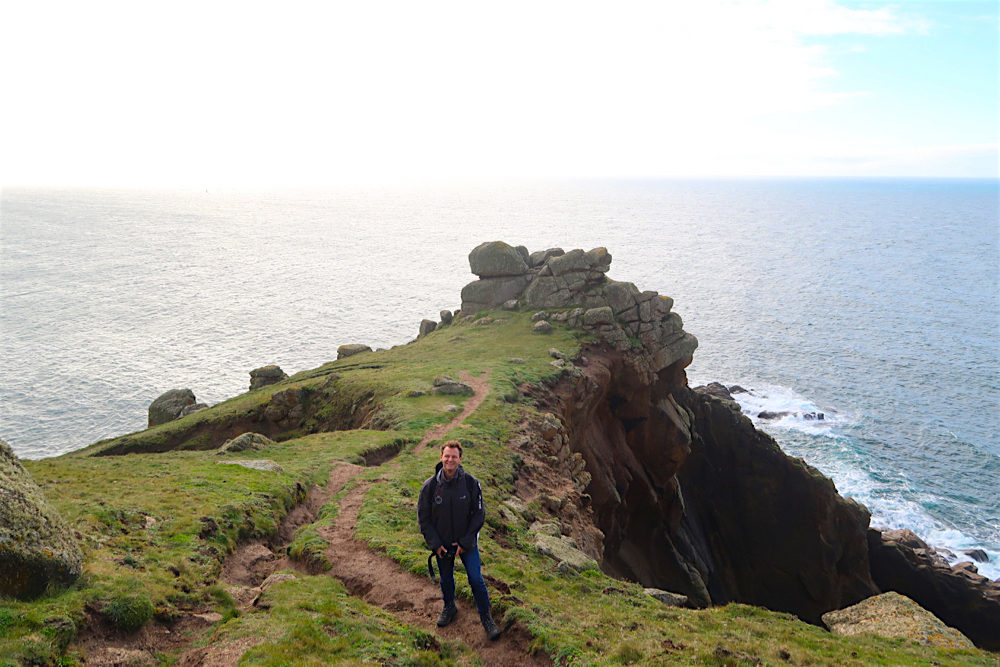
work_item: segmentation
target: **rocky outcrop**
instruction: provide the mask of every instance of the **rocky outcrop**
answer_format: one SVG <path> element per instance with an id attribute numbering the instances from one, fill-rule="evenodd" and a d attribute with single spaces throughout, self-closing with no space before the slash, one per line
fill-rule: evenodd
<path id="1" fill-rule="evenodd" d="M 41 490 L 5 442 L 0 439 L 0 594 L 23 599 L 31 599 L 43 593 L 50 584 L 67 585 L 78 579 L 82 569 L 82 554 L 70 528 L 55 509 L 46 501 Z"/>
<path id="2" fill-rule="evenodd" d="M 645 588 L 644 593 L 650 596 L 668 606 L 682 607 L 687 605 L 688 600 L 686 596 L 654 588 Z"/>
<path id="3" fill-rule="evenodd" d="M 763 420 L 775 420 L 782 419 L 786 417 L 791 417 L 800 418 L 806 420 L 825 420 L 825 413 L 817 412 L 772 411 L 762 411 L 757 414 L 757 418 Z"/>
<path id="4" fill-rule="evenodd" d="M 561 528 L 558 523 L 536 521 L 528 529 L 529 536 L 532 540 L 537 551 L 557 561 L 557 570 L 564 572 L 579 572 L 591 569 L 596 570 L 600 567 L 595 559 L 578 548 L 576 541 L 572 538 L 561 534 Z"/>
<path id="5" fill-rule="evenodd" d="M 193 391 L 185 388 L 169 390 L 158 397 L 151 403 L 148 409 L 148 426 L 151 427 L 172 421 L 184 415 L 185 409 L 195 406 L 197 402 Z"/>
<path id="6" fill-rule="evenodd" d="M 652 291 L 641 291 L 632 283 L 615 281 L 606 277 L 612 258 L 605 248 L 596 248 L 586 252 L 579 248 L 566 252 L 556 248 L 529 254 L 523 246 L 514 247 L 499 241 L 482 243 L 469 254 L 470 268 L 480 279 L 466 285 L 462 291 L 462 314 L 472 315 L 482 310 L 504 307 L 509 309 L 511 301 L 518 307 L 533 309 L 568 309 L 578 307 L 578 312 L 545 318 L 546 322 L 560 321 L 592 330 L 620 350 L 643 348 L 649 357 L 648 364 L 654 372 L 690 357 L 697 346 L 697 339 L 684 331 L 680 316 L 672 312 L 673 300 Z"/>
<path id="7" fill-rule="evenodd" d="M 481 278 L 490 278 L 516 276 L 524 275 L 527 271 L 529 257 L 526 249 L 522 246 L 515 248 L 498 241 L 482 243 L 471 251 L 469 256 L 470 266 L 473 273 Z"/>
<path id="8" fill-rule="evenodd" d="M 474 394 L 473 388 L 469 385 L 456 380 L 448 376 L 439 376 L 434 378 L 432 387 L 430 393 L 441 395 L 455 395 Z"/>
<path id="9" fill-rule="evenodd" d="M 692 391 L 703 394 L 710 395 L 723 400 L 734 401 L 731 391 L 726 387 L 720 383 L 716 382 L 711 382 L 709 384 L 693 388 Z"/>
<path id="10" fill-rule="evenodd" d="M 205 409 L 209 407 L 206 403 L 196 403 L 194 404 L 185 406 L 180 412 L 178 418 L 186 416 Z"/>
<path id="11" fill-rule="evenodd" d="M 240 435 L 233 439 L 226 441 L 220 448 L 218 452 L 220 454 L 264 449 L 275 444 L 274 441 L 259 433 L 248 432 Z"/>
<path id="12" fill-rule="evenodd" d="M 285 380 L 288 376 L 279 366 L 271 364 L 250 371 L 250 375 L 251 379 L 249 389 L 251 391 Z"/>
<path id="13" fill-rule="evenodd" d="M 570 456 L 580 456 L 586 470 L 566 472 L 574 479 L 584 480 L 588 507 L 603 539 L 600 550 L 589 549 L 609 574 L 686 595 L 691 606 L 702 606 L 736 601 L 792 613 L 818 625 L 824 613 L 849 606 L 886 590 L 906 595 L 984 649 L 1000 650 L 1000 586 L 977 574 L 973 562 L 953 566 L 909 531 L 888 532 L 869 531 L 869 514 L 864 507 L 839 495 L 831 481 L 801 460 L 786 456 L 771 437 L 757 430 L 731 398 L 734 389 L 712 386 L 688 390 L 683 360 L 656 371 L 646 348 L 624 351 L 602 344 L 585 347 L 575 362 L 575 374 L 566 374 L 549 395 L 536 397 L 557 424 L 535 426 L 545 452 L 568 462 Z"/>
<path id="14" fill-rule="evenodd" d="M 1000 650 L 1000 586 L 967 567 L 958 566 L 952 567 L 929 546 L 909 531 L 880 531 L 873 529 L 868 532 L 868 540 L 872 575 L 879 588 L 885 591 L 894 591 L 906 596 L 930 611 L 948 625 L 959 630 L 981 648 L 996 651 Z"/>
<path id="15" fill-rule="evenodd" d="M 338 347 L 337 352 L 337 358 L 338 360 L 364 352 L 368 352 L 372 351 L 370 346 L 362 344 L 346 344 Z"/>
<path id="16" fill-rule="evenodd" d="M 589 478 L 587 488 L 596 525 L 604 534 L 602 570 L 653 587 L 683 593 L 695 607 L 737 601 L 789 612 L 818 625 L 822 613 L 851 604 L 879 592 L 869 574 L 866 537 L 869 515 L 863 507 L 838 495 L 831 481 L 801 461 L 785 456 L 771 437 L 756 430 L 735 403 L 689 391 L 683 369 L 690 357 L 659 368 L 655 350 L 621 351 L 602 345 L 586 347 L 577 363 L 582 374 L 556 385 L 556 404 L 548 407 L 559 416 L 572 451 L 582 456 Z"/>
<path id="17" fill-rule="evenodd" d="M 871 634 L 885 637 L 909 639 L 928 646 L 953 649 L 970 649 L 974 647 L 969 639 L 908 598 L 892 591 L 869 598 L 853 606 L 824 614 L 822 620 L 833 633 L 847 636 L 861 634 Z"/>

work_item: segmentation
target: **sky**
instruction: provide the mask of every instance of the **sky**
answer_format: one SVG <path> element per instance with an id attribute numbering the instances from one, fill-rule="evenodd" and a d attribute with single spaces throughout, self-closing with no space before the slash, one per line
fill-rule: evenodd
<path id="1" fill-rule="evenodd" d="M 997 1 L 865 2 L 842 0 L 732 0 L 435 2 L 389 1 L 186 2 L 0 0 L 0 185 L 161 186 L 308 186 L 442 179 L 505 179 L 777 177 L 997 177 L 1000 111 Z"/>

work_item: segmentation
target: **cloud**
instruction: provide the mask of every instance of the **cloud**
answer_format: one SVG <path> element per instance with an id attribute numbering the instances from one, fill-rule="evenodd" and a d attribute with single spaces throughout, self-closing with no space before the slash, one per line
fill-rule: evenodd
<path id="1" fill-rule="evenodd" d="M 178 181 L 289 184 L 415 176 L 607 176 L 675 173 L 694 165 L 724 164 L 731 147 L 748 147 L 756 118 L 827 108 L 858 94 L 828 86 L 838 76 L 829 52 L 809 39 L 826 35 L 884 36 L 914 29 L 894 8 L 850 9 L 829 0 L 704 0 L 700 2 L 513 2 L 500 3 L 436 2 L 325 3 L 183 2 L 152 5 L 131 2 L 23 3 L 7 15 L 0 56 L 26 65 L 8 72 L 8 88 L 19 105 L 5 105 L 1 127 L 14 170 L 0 174 L 6 180 Z"/>

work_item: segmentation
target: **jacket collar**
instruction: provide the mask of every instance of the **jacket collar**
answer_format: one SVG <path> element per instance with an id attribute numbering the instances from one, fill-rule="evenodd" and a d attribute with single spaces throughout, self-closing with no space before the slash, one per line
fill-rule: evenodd
<path id="1" fill-rule="evenodd" d="M 465 475 L 464 469 L 460 463 L 457 469 L 454 477 L 450 480 L 447 479 L 444 474 L 443 468 L 438 470 L 437 475 L 437 480 L 438 484 L 442 484 L 449 483 L 456 481 L 460 479 Z"/>

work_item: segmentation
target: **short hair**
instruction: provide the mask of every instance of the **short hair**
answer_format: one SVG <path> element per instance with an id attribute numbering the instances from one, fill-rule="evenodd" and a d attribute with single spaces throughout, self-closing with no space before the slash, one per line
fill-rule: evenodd
<path id="1" fill-rule="evenodd" d="M 459 455 L 461 459 L 463 452 L 463 448 L 459 441 L 455 440 L 451 440 L 443 443 L 440 447 L 442 454 L 445 448 L 455 448 L 459 450 Z"/>

